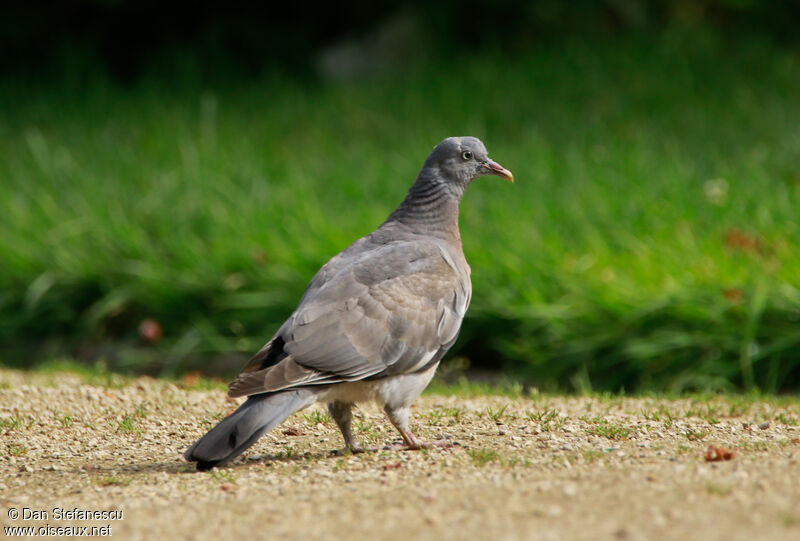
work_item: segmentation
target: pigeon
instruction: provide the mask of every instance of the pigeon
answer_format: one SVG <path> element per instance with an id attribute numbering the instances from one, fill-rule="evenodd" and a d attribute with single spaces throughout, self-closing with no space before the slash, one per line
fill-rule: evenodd
<path id="1" fill-rule="evenodd" d="M 450 137 L 435 146 L 403 201 L 375 231 L 359 239 L 328 261 L 314 276 L 294 312 L 269 341 L 250 360 L 229 387 L 229 397 L 248 397 L 242 405 L 187 449 L 183 456 L 201 471 L 226 465 L 241 454 L 291 414 L 317 402 L 323 402 L 343 435 L 346 450 L 356 453 L 363 450 L 353 436 L 351 425 L 353 404 L 364 401 L 377 401 L 400 434 L 406 448 L 413 450 L 436 444 L 419 441 L 409 428 L 410 407 L 432 378 L 441 359 L 456 340 L 471 297 L 470 268 L 464 256 L 458 225 L 458 206 L 468 184 L 479 177 L 492 174 L 513 182 L 512 173 L 489 158 L 484 144 L 475 137 Z"/>

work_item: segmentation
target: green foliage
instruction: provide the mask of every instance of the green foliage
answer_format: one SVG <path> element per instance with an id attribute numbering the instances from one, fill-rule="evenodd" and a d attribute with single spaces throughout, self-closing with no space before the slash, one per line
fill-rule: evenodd
<path id="1" fill-rule="evenodd" d="M 800 223 L 796 219 L 800 193 L 800 101 L 796 99 L 800 53 L 754 41 L 726 42 L 704 32 L 666 33 L 654 41 L 566 42 L 519 56 L 471 56 L 455 62 L 419 66 L 366 81 L 312 86 L 281 78 L 217 88 L 166 87 L 152 80 L 124 89 L 107 82 L 33 90 L 8 81 L 0 85 L 0 121 L 0 341 L 5 359 L 28 358 L 27 345 L 61 352 L 72 344 L 122 343 L 108 354 L 115 368 L 156 370 L 168 375 L 194 366 L 208 355 L 255 351 L 289 315 L 317 267 L 357 237 L 372 230 L 401 199 L 431 147 L 446 135 L 473 134 L 485 140 L 494 158 L 516 174 L 513 186 L 488 177 L 473 184 L 462 203 L 461 226 L 474 284 L 473 302 L 456 349 L 475 366 L 502 367 L 545 388 L 632 390 L 761 389 L 770 392 L 800 386 Z M 152 344 L 138 339 L 137 326 L 147 316 L 162 325 L 165 338 Z"/>
<path id="2" fill-rule="evenodd" d="M 49 376 L 46 385 L 57 385 L 62 383 L 61 377 L 66 373 L 72 376 L 78 376 L 82 382 L 89 385 L 113 388 L 119 388 L 129 383 L 131 378 L 116 372 L 110 371 L 108 365 L 102 361 L 91 363 L 81 362 L 75 359 L 63 357 L 45 358 L 35 364 L 37 373 Z"/>
<path id="3" fill-rule="evenodd" d="M 490 395 L 503 396 L 511 398 L 517 398 L 523 395 L 523 387 L 519 381 L 515 381 L 508 377 L 504 377 L 491 381 L 474 381 L 469 379 L 463 374 L 452 383 L 442 382 L 438 377 L 434 379 L 425 392 L 429 394 L 439 394 L 460 396 L 466 398 Z"/>

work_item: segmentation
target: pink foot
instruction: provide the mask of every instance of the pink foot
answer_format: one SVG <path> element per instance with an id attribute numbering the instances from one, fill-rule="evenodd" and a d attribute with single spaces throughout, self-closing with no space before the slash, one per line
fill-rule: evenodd
<path id="1" fill-rule="evenodd" d="M 412 442 L 397 443 L 384 447 L 385 450 L 395 450 L 414 451 L 424 449 L 431 449 L 435 448 L 446 449 L 451 449 L 456 445 L 449 440 L 443 439 L 430 442 L 423 442 L 414 438 Z"/>

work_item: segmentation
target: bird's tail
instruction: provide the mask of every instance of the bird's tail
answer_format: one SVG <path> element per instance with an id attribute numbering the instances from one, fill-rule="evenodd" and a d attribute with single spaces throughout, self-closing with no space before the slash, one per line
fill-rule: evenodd
<path id="1" fill-rule="evenodd" d="M 238 456 L 252 445 L 264 434 L 276 426 L 291 414 L 315 402 L 318 391 L 307 389 L 297 389 L 250 396 L 237 410 L 223 420 L 186 450 L 184 456 L 186 460 L 197 462 L 197 470 L 206 470 L 226 464 Z"/>

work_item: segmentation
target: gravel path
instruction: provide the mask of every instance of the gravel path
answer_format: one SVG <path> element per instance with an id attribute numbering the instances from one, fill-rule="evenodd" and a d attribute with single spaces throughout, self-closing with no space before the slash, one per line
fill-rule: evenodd
<path id="1" fill-rule="evenodd" d="M 109 382 L 104 386 L 90 385 L 74 374 L 42 375 L 0 370 L 0 526 L 32 526 L 43 535 L 59 527 L 109 527 L 94 533 L 122 539 L 260 539 L 696 539 L 800 539 L 800 399 L 698 398 L 681 400 L 605 397 L 483 397 L 423 396 L 413 413 L 417 434 L 426 439 L 448 438 L 453 448 L 416 452 L 381 450 L 353 456 L 332 454 L 343 442 L 322 408 L 314 407 L 292 416 L 229 468 L 199 474 L 181 459 L 181 452 L 210 425 L 237 405 L 220 389 L 200 390 L 147 378 Z M 379 448 L 397 440 L 397 434 L 376 406 L 367 406 L 356 413 L 359 438 Z M 93 520 L 71 520 L 57 509 L 122 512 L 122 519 L 110 515 Z"/>

